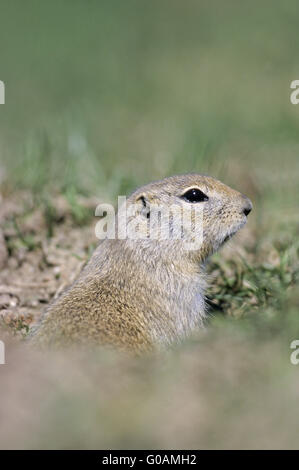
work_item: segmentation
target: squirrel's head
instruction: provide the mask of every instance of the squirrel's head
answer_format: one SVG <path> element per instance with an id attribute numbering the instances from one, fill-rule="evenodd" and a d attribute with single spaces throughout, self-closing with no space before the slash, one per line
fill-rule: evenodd
<path id="1" fill-rule="evenodd" d="M 163 245 L 163 251 L 169 247 L 174 252 L 181 249 L 197 254 L 203 261 L 244 225 L 252 208 L 252 203 L 246 196 L 230 188 L 214 178 L 198 174 L 189 174 L 168 177 L 162 180 L 145 185 L 134 192 L 127 200 L 127 218 L 128 238 L 134 238 L 131 234 L 139 233 L 134 241 L 138 243 L 141 239 L 147 243 L 147 247 L 152 240 Z"/>

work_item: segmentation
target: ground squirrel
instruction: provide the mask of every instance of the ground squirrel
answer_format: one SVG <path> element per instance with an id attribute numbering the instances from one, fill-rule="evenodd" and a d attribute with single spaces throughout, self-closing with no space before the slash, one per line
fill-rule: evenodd
<path id="1" fill-rule="evenodd" d="M 139 238 L 118 236 L 119 219 L 115 225 L 116 239 L 107 238 L 101 241 L 90 260 L 73 285 L 60 296 L 46 311 L 32 333 L 31 342 L 40 345 L 57 345 L 79 343 L 94 343 L 107 344 L 128 350 L 142 351 L 165 346 L 184 337 L 194 330 L 202 326 L 206 313 L 204 295 L 206 280 L 204 268 L 207 258 L 244 225 L 252 206 L 251 201 L 245 196 L 211 177 L 198 174 L 188 174 L 170 177 L 146 185 L 136 190 L 127 198 L 127 207 L 135 207 L 125 223 L 133 222 L 135 233 L 144 231 Z M 179 237 L 177 227 L 173 222 L 175 210 L 168 211 L 170 207 L 185 211 L 192 218 L 187 227 L 179 227 Z M 167 224 L 164 214 L 161 216 L 161 207 L 168 213 Z M 197 246 L 197 237 L 200 241 Z"/>

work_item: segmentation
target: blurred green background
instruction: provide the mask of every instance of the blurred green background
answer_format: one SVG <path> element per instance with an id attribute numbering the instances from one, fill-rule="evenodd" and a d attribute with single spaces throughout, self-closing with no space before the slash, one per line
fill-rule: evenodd
<path id="1" fill-rule="evenodd" d="M 144 0 L 110 1 L 102 0 L 2 1 L 0 23 L 1 77 L 6 86 L 6 104 L 0 108 L 0 132 L 1 180 L 38 191 L 53 187 L 63 190 L 70 185 L 84 193 L 114 197 L 148 181 L 174 173 L 196 171 L 217 176 L 236 187 L 240 178 L 251 182 L 248 187 L 238 189 L 262 192 L 265 201 L 276 202 L 275 209 L 297 207 L 299 163 L 298 157 L 299 143 L 299 108 L 290 103 L 290 82 L 299 77 L 298 50 L 298 5 L 296 1 L 254 1 L 249 3 L 237 1 L 173 0 Z"/>
<path id="2" fill-rule="evenodd" d="M 290 82 L 299 78 L 299 9 L 297 1 L 146 0 L 0 0 L 0 79 L 6 84 L 6 104 L 0 107 L 0 190 L 6 196 L 25 188 L 43 202 L 60 193 L 72 198 L 82 195 L 116 201 L 117 194 L 124 194 L 145 183 L 174 173 L 197 172 L 210 174 L 248 195 L 255 205 L 246 228 L 240 257 L 234 252 L 215 255 L 210 269 L 215 276 L 209 294 L 225 315 L 213 313 L 209 331 L 162 356 L 133 362 L 93 355 L 75 372 L 64 373 L 68 367 L 52 365 L 50 371 L 31 360 L 20 362 L 20 385 L 15 395 L 10 392 L 18 381 L 11 368 L 5 369 L 7 390 L 0 413 L 6 420 L 0 435 L 1 446 L 78 448 L 101 447 L 169 447 L 298 447 L 298 368 L 290 364 L 290 341 L 299 338 L 298 297 L 299 270 L 298 217 L 299 191 L 299 107 L 290 103 Z M 34 424 L 33 417 L 48 395 L 47 385 L 51 392 L 43 420 Z M 39 246 L 22 238 L 22 249 L 37 251 Z M 9 254 L 17 257 L 20 245 L 12 246 L 8 230 Z M 53 216 L 48 234 L 51 238 L 57 222 Z"/>

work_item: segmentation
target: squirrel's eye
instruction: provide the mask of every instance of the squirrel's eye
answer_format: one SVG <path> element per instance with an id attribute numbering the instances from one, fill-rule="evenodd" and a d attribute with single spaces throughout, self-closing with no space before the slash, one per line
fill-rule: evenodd
<path id="1" fill-rule="evenodd" d="M 206 201 L 209 199 L 207 195 L 197 188 L 193 188 L 188 190 L 181 196 L 187 201 L 193 203 Z"/>

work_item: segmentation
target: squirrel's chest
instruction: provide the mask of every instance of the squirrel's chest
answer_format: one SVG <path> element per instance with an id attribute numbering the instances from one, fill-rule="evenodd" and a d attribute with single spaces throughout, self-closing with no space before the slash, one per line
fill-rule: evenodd
<path id="1" fill-rule="evenodd" d="M 182 283 L 182 278 L 177 282 L 173 282 L 171 288 L 169 285 L 167 292 L 163 298 L 159 299 L 159 304 L 160 308 L 159 317 L 155 316 L 157 323 L 154 333 L 155 339 L 160 342 L 169 344 L 174 341 L 183 338 L 196 329 L 202 327 L 205 314 L 204 287 L 201 278 L 189 279 L 185 278 Z"/>

